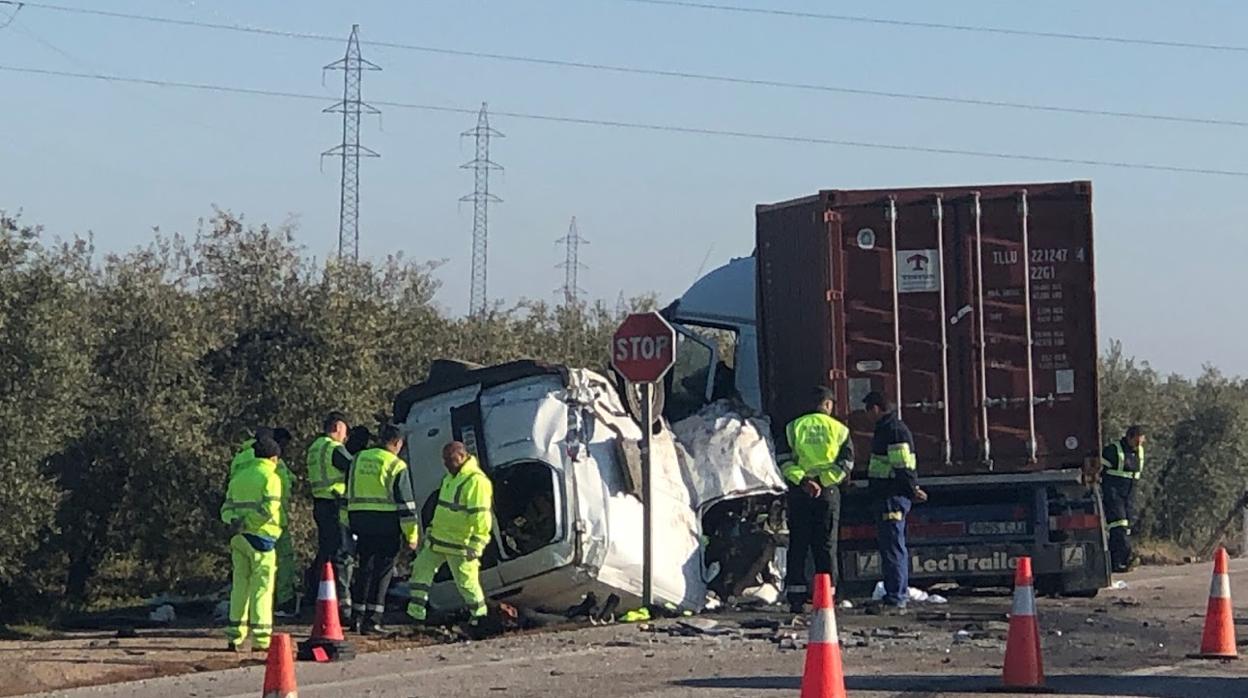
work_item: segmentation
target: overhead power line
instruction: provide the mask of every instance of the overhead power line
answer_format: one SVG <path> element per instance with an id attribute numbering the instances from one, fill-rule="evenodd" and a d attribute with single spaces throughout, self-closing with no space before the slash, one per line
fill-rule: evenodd
<path id="1" fill-rule="evenodd" d="M 661 69 L 448 48 L 390 41 L 362 40 L 360 45 L 440 55 L 584 70 L 771 88 L 885 98 L 890 99 L 1028 111 L 1199 125 L 1243 128 L 1248 127 L 1248 120 L 1069 106 L 1001 100 L 969 98 L 947 95 L 871 89 L 837 85 L 756 78 L 670 69 Z M 269 28 L 178 19 L 39 3 L 26 3 L 27 7 L 56 11 L 162 24 L 320 42 L 339 42 L 338 37 L 313 33 L 289 31 Z"/>
<path id="2" fill-rule="evenodd" d="M 869 24 L 897 27 L 992 34 L 1010 36 L 1170 48 L 1239 53 L 1248 53 L 1248 46 L 1227 44 L 1219 44 L 1166 39 L 1155 39 L 1099 34 L 1084 34 L 1068 32 L 1055 32 L 992 26 L 895 19 L 879 17 L 753 7 L 697 0 L 617 0 L 629 3 L 757 15 L 766 15 L 837 22 Z"/>
<path id="3" fill-rule="evenodd" d="M 716 136 L 747 140 L 830 146 L 888 151 L 960 156 L 1001 160 L 1089 166 L 1095 167 L 1248 178 L 1248 171 L 1139 162 L 1051 156 L 850 140 L 811 136 L 776 134 L 716 128 L 576 117 L 526 112 L 494 111 L 491 115 L 516 119 L 690 135 Z M 18 73 L 138 84 L 221 93 L 320 101 L 324 99 L 321 95 L 274 90 L 85 73 L 0 65 L 0 71 Z M 470 108 L 388 101 L 373 101 L 375 105 L 395 108 L 459 114 L 479 114 L 479 108 Z"/>

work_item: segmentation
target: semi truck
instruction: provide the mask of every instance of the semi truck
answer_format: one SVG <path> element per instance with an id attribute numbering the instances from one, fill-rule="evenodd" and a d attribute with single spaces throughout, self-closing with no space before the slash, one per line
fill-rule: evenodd
<path id="1" fill-rule="evenodd" d="M 1110 582 L 1107 538 L 1098 490 L 1082 475 L 1100 446 L 1091 182 L 823 191 L 806 197 L 755 207 L 755 251 L 706 274 L 663 312 L 678 331 L 677 363 L 665 382 L 663 414 L 674 421 L 717 399 L 733 398 L 768 416 L 778 451 L 785 450 L 784 425 L 801 414 L 813 386 L 833 388 L 839 415 L 851 428 L 858 466 L 843 499 L 839 548 L 842 594 L 865 595 L 880 577 L 875 520 L 864 482 L 872 432 L 860 404 L 870 390 L 887 394 L 915 435 L 920 483 L 931 499 L 914 508 L 907 521 L 913 585 L 948 581 L 973 587 L 1008 585 L 1019 556 L 1031 556 L 1040 592 L 1091 596 Z"/>

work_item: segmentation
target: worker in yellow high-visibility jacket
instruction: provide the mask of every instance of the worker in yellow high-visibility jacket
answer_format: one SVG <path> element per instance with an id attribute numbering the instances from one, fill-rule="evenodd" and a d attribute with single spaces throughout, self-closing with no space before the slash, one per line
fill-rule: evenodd
<path id="1" fill-rule="evenodd" d="M 313 501 L 313 516 L 317 529 L 317 551 L 307 589 L 317 588 L 326 562 L 331 563 L 334 570 L 341 620 L 345 624 L 349 624 L 351 617 L 350 580 L 352 552 L 352 540 L 347 521 L 346 498 L 347 477 L 353 457 L 345 445 L 349 432 L 346 416 L 340 412 L 331 412 L 323 421 L 323 432 L 307 449 L 307 467 Z"/>
<path id="2" fill-rule="evenodd" d="M 806 557 L 813 558 L 815 573 L 829 573 L 834 587 L 839 580 L 837 560 L 841 497 L 840 488 L 848 482 L 854 463 L 853 445 L 849 429 L 834 417 L 835 395 L 831 389 L 820 386 L 812 392 L 809 413 L 799 417 L 787 425 L 786 434 L 792 457 L 782 468 L 783 475 L 790 486 L 787 500 L 790 537 L 785 586 L 791 612 L 800 613 L 809 597 L 809 581 L 806 575 Z"/>
<path id="3" fill-rule="evenodd" d="M 294 476 L 282 457 L 289 448 L 293 438 L 291 432 L 284 428 L 262 427 L 256 428 L 256 436 L 243 442 L 231 462 L 231 475 L 241 467 L 250 463 L 255 458 L 254 445 L 259 438 L 270 438 L 279 446 L 279 454 L 276 464 L 276 471 L 282 485 L 281 517 L 279 523 L 283 532 L 276 545 L 277 571 L 273 586 L 276 615 L 286 617 L 294 615 L 297 609 L 296 592 L 295 555 L 289 525 Z"/>
<path id="4" fill-rule="evenodd" d="M 408 613 L 418 623 L 427 620 L 429 594 L 435 574 L 442 565 L 446 564 L 474 623 L 487 614 L 486 601 L 479 577 L 481 557 L 491 537 L 493 493 L 492 483 L 482 470 L 476 458 L 469 454 L 463 442 L 451 442 L 443 448 L 443 462 L 448 472 L 442 480 L 433 519 L 425 537 L 425 542 L 412 567 Z"/>
<path id="5" fill-rule="evenodd" d="M 406 463 L 399 457 L 404 441 L 401 431 L 393 423 L 381 427 L 378 439 L 380 446 L 359 452 L 350 468 L 347 487 L 347 506 L 351 531 L 356 534 L 359 563 L 352 582 L 353 616 L 357 631 L 363 634 L 383 634 L 387 632 L 381 623 L 385 608 L 385 602 L 394 567 L 403 544 L 415 551 L 418 543 L 418 510 L 415 503 Z"/>
<path id="6" fill-rule="evenodd" d="M 232 580 L 227 633 L 230 651 L 239 651 L 249 634 L 253 640 L 253 649 L 264 650 L 269 647 L 273 624 L 273 587 L 277 565 L 275 549 L 281 534 L 281 481 L 275 469 L 279 447 L 270 437 L 263 436 L 254 442 L 254 458 L 248 463 L 240 465 L 230 480 L 225 501 L 220 510 L 221 520 L 228 524 L 233 535 L 231 539 Z"/>

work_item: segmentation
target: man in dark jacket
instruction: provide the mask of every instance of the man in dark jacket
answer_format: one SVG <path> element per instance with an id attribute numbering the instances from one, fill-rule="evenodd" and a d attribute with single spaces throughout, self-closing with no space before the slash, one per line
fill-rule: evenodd
<path id="1" fill-rule="evenodd" d="M 1143 428 L 1137 425 L 1129 427 L 1120 441 L 1106 445 L 1101 455 L 1103 469 L 1101 486 L 1103 507 L 1109 533 L 1109 546 L 1113 571 L 1119 573 L 1128 571 L 1131 563 L 1132 551 L 1130 541 L 1134 487 L 1141 474 L 1144 460 L 1144 446 L 1146 438 Z"/>
<path id="2" fill-rule="evenodd" d="M 874 501 L 877 518 L 879 551 L 885 594 L 883 604 L 901 609 L 905 607 L 908 599 L 909 555 L 906 543 L 905 520 L 913 502 L 925 502 L 928 495 L 917 485 L 917 460 L 913 437 L 909 429 L 899 417 L 895 408 L 881 393 L 872 391 L 864 399 L 865 412 L 875 425 L 868 471 L 868 490 Z"/>

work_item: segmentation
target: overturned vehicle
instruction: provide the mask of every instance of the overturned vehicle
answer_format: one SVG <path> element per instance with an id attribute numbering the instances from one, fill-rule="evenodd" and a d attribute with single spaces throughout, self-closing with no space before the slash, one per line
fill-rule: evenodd
<path id="1" fill-rule="evenodd" d="M 431 520 L 442 475 L 441 449 L 450 439 L 464 442 L 494 482 L 494 533 L 482 559 L 481 581 L 488 597 L 524 608 L 558 612 L 577 607 L 591 613 L 607 614 L 639 607 L 642 590 L 643 528 L 639 447 L 642 430 L 615 383 L 592 371 L 525 361 L 487 367 L 436 361 L 427 380 L 400 392 L 395 401 L 393 418 L 407 438 L 404 455 L 425 526 Z M 767 423 L 745 416 L 729 403 L 716 403 L 676 424 L 655 423 L 652 441 L 654 548 L 653 594 L 656 604 L 680 611 L 698 611 L 730 597 L 765 597 L 778 584 L 773 561 L 783 525 L 783 481 L 775 464 Z M 434 609 L 451 610 L 463 603 L 443 568 L 430 597 Z"/>

